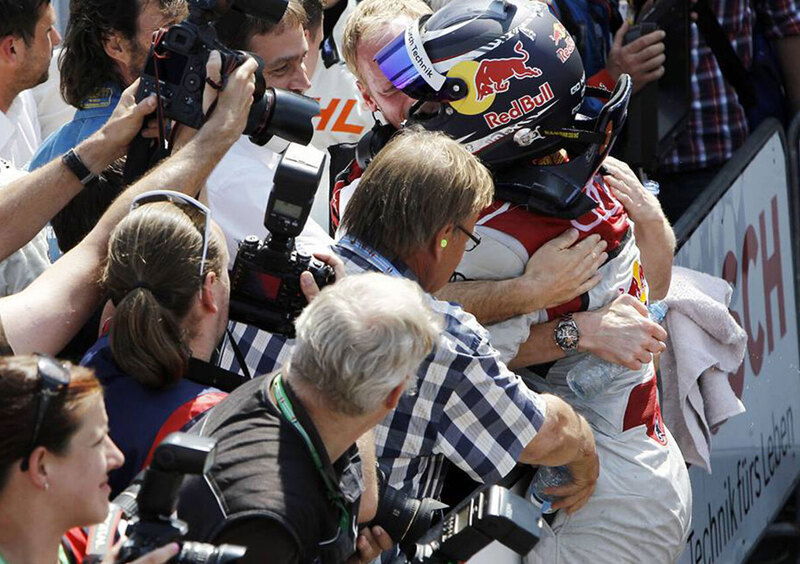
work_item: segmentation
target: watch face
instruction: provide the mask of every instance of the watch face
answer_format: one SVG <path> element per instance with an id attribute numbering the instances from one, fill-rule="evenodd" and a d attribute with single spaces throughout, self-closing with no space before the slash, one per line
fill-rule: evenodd
<path id="1" fill-rule="evenodd" d="M 564 350 L 573 350 L 577 348 L 579 337 L 578 329 L 573 321 L 562 321 L 557 327 L 555 338 L 558 346 Z"/>

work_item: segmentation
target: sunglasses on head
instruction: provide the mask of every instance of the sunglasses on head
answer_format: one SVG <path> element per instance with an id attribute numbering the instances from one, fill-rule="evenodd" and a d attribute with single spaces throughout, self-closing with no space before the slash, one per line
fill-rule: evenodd
<path id="1" fill-rule="evenodd" d="M 29 467 L 29 458 L 37 444 L 45 415 L 52 399 L 69 387 L 70 381 L 70 372 L 65 366 L 50 356 L 42 354 L 37 354 L 37 379 L 39 384 L 37 405 L 33 432 L 27 454 L 22 460 L 20 467 L 22 471 L 27 471 Z"/>
<path id="2" fill-rule="evenodd" d="M 200 275 L 202 284 L 204 269 L 207 257 L 210 234 L 210 219 L 211 213 L 209 208 L 194 198 L 179 192 L 167 190 L 156 190 L 143 193 L 135 198 L 131 205 L 131 211 L 141 206 L 152 203 L 167 202 L 175 204 L 183 210 L 190 218 L 202 235 L 202 250 L 200 266 Z"/>

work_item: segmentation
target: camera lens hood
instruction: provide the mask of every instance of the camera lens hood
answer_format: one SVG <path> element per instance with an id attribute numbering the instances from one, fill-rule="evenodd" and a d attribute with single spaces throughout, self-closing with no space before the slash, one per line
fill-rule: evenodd
<path id="1" fill-rule="evenodd" d="M 311 119 L 320 113 L 319 103 L 314 99 L 286 90 L 275 88 L 267 88 L 261 101 L 256 103 L 251 110 L 251 118 L 260 113 L 262 117 L 258 126 L 251 128 L 250 119 L 245 133 L 250 135 L 250 139 L 254 144 L 263 145 L 273 136 L 277 136 L 288 141 L 304 145 L 308 144 L 313 136 L 314 128 Z"/>

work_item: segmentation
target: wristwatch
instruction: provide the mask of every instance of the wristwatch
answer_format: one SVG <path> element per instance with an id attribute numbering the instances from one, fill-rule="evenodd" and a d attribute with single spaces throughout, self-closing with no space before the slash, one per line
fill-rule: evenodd
<path id="1" fill-rule="evenodd" d="M 576 352 L 580 338 L 580 333 L 571 313 L 567 313 L 561 317 L 554 330 L 553 336 L 555 342 L 560 349 L 568 355 Z"/>
<path id="2" fill-rule="evenodd" d="M 77 177 L 81 184 L 85 186 L 90 182 L 97 178 L 97 175 L 93 173 L 88 169 L 80 158 L 73 149 L 71 149 L 62 156 L 62 161 L 67 168 Z"/>

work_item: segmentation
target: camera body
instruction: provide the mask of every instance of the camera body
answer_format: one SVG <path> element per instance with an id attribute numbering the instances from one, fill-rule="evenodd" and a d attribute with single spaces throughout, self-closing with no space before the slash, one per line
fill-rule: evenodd
<path id="1" fill-rule="evenodd" d="M 188 531 L 187 524 L 173 516 L 179 490 L 185 474 L 201 474 L 213 464 L 216 440 L 182 433 L 172 433 L 163 440 L 156 449 L 150 467 L 145 471 L 142 483 L 131 487 L 138 488 L 135 511 L 126 501 L 128 511 L 137 513 L 129 523 L 127 531 L 128 536 L 119 553 L 118 562 L 131 562 L 170 542 L 180 542 Z M 170 561 L 181 564 L 220 564 L 237 561 L 245 555 L 247 548 L 233 545 L 215 545 L 193 542 L 181 542 L 181 551 Z M 118 497 L 123 498 L 128 490 Z"/>
<path id="2" fill-rule="evenodd" d="M 263 242 L 251 235 L 240 243 L 231 276 L 230 318 L 255 326 L 272 333 L 294 336 L 294 321 L 308 302 L 300 289 L 300 274 L 310 271 L 320 289 L 334 281 L 334 273 L 332 268 L 295 247 L 295 238 L 301 233 L 310 212 L 316 191 L 323 173 L 326 155 L 313 149 L 290 143 L 276 170 L 273 188 L 268 202 L 264 223 L 269 233 Z"/>
<path id="3" fill-rule="evenodd" d="M 211 50 L 219 50 L 222 61 L 222 81 L 250 56 L 258 60 L 259 68 L 255 74 L 256 84 L 254 99 L 244 132 L 254 144 L 263 145 L 274 135 L 303 144 L 308 143 L 313 135 L 312 118 L 320 112 L 316 100 L 287 91 L 267 87 L 263 75 L 263 62 L 254 54 L 231 50 L 219 42 L 212 22 L 232 8 L 277 23 L 283 15 L 289 0 L 267 0 L 260 2 L 253 0 L 188 0 L 190 14 L 186 20 L 158 32 L 153 41 L 136 96 L 137 102 L 154 93 L 157 97 L 164 117 L 197 129 L 204 123 L 203 96 L 206 80 L 206 65 Z"/>
<path id="4" fill-rule="evenodd" d="M 428 563 L 466 561 L 496 539 L 516 553 L 524 555 L 531 551 L 539 539 L 541 527 L 541 513 L 533 504 L 501 486 L 493 485 L 483 487 L 476 493 L 456 506 L 434 527 L 418 540 L 412 551 L 405 550 L 406 556 L 394 562 Z"/>

